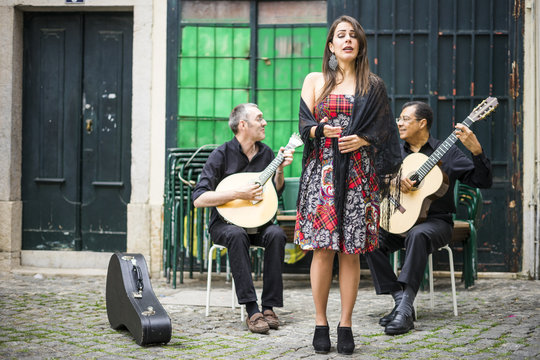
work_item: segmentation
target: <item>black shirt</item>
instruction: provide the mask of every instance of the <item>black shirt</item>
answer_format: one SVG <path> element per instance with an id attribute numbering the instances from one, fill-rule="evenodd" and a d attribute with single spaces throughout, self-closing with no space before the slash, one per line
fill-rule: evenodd
<path id="1" fill-rule="evenodd" d="M 214 150 L 210 155 L 201 173 L 200 179 L 195 188 L 192 195 L 192 199 L 194 200 L 207 191 L 214 191 L 219 183 L 226 177 L 233 174 L 243 172 L 259 172 L 265 169 L 275 157 L 273 152 L 269 146 L 260 142 L 256 142 L 259 151 L 249 160 L 242 150 L 241 146 L 236 137 L 233 137 L 233 139 L 223 144 Z M 214 207 L 212 208 L 210 224 L 210 228 L 216 221 L 225 222 Z M 284 186 L 278 193 L 278 196 L 283 190 Z"/>
<path id="2" fill-rule="evenodd" d="M 454 144 L 441 159 L 442 164 L 440 164 L 441 170 L 448 176 L 449 184 L 448 191 L 440 198 L 432 202 L 428 212 L 428 217 L 438 217 L 452 223 L 452 213 L 455 213 L 456 209 L 454 202 L 454 188 L 456 179 L 469 186 L 481 188 L 489 188 L 492 184 L 492 170 L 490 161 L 483 152 L 477 156 L 472 155 L 472 161 Z M 434 138 L 430 136 L 427 142 L 422 147 L 419 152 L 429 156 L 431 155 L 442 141 Z M 401 150 L 403 158 L 412 153 L 409 143 L 404 142 Z"/>

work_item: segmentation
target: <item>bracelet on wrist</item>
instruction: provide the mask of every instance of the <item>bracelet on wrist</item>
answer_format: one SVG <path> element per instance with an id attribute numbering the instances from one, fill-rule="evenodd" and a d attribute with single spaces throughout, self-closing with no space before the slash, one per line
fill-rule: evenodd
<path id="1" fill-rule="evenodd" d="M 319 139 L 320 138 L 324 137 L 324 127 L 329 124 L 325 123 L 322 122 L 318 124 L 315 131 L 315 138 Z"/>

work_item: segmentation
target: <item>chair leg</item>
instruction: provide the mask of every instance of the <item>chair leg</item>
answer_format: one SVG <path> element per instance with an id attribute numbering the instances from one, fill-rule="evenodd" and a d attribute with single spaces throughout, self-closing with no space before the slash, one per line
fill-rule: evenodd
<path id="1" fill-rule="evenodd" d="M 226 281 L 230 281 L 231 279 L 231 278 L 230 261 L 227 252 L 226 263 Z"/>
<path id="2" fill-rule="evenodd" d="M 433 265 L 432 254 L 429 254 L 428 261 L 429 271 L 428 269 L 429 275 L 429 279 L 430 299 L 430 306 L 433 310 L 434 306 L 434 294 L 433 275 Z"/>
<path id="3" fill-rule="evenodd" d="M 207 282 L 206 303 L 206 309 L 205 316 L 209 316 L 210 296 L 211 286 L 212 266 L 212 262 L 213 254 L 217 249 L 218 248 L 214 245 L 209 249 L 208 262 Z"/>
<path id="4" fill-rule="evenodd" d="M 234 279 L 232 279 L 232 300 L 231 298 L 232 304 L 232 309 L 235 309 L 236 307 L 237 300 L 236 299 L 236 295 Z M 241 320 L 243 323 L 245 320 L 245 305 L 241 304 L 240 306 L 240 310 Z"/>
<path id="5" fill-rule="evenodd" d="M 472 223 L 471 226 L 471 232 L 469 240 L 470 244 L 471 267 L 471 273 L 470 286 L 474 285 L 474 282 L 477 278 L 477 267 L 478 269 L 477 262 L 477 232 L 475 227 Z"/>
<path id="6" fill-rule="evenodd" d="M 396 275 L 397 277 L 398 271 L 398 267 L 399 255 L 399 251 L 401 250 L 398 250 L 393 253 L 393 260 L 394 258 L 393 264 L 393 268 L 394 272 Z"/>
<path id="7" fill-rule="evenodd" d="M 453 302 L 454 316 L 458 316 L 457 304 L 456 291 L 455 279 L 454 268 L 453 257 L 453 253 L 451 249 L 447 244 L 446 246 L 442 247 L 447 250 L 449 255 L 449 261 L 451 277 L 452 292 Z"/>
<path id="8" fill-rule="evenodd" d="M 213 245 L 210 249 L 208 255 L 208 265 L 207 282 L 206 305 L 206 313 L 205 311 L 206 316 L 209 316 L 210 299 L 211 287 L 212 266 L 213 260 L 213 254 L 222 249 L 222 247 L 218 245 Z M 236 307 L 237 300 L 236 299 L 236 293 L 234 280 L 231 275 L 232 288 L 231 295 L 231 308 L 234 310 Z M 245 319 L 245 306 L 241 304 L 240 308 L 241 312 L 241 321 L 243 322 Z M 229 262 L 227 257 L 227 275 L 230 276 L 230 267 Z"/>
<path id="9" fill-rule="evenodd" d="M 231 303 L 231 308 L 234 310 L 236 307 L 235 288 L 234 278 L 232 281 L 232 286 Z"/>

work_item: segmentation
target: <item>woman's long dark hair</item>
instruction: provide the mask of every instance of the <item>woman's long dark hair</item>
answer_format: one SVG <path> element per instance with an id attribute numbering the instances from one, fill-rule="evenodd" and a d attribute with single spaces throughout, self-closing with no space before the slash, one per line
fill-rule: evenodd
<path id="1" fill-rule="evenodd" d="M 315 104 L 317 104 L 327 97 L 338 84 L 337 77 L 339 73 L 343 75 L 342 71 L 339 67 L 335 70 L 330 69 L 328 63 L 329 59 L 332 54 L 328 45 L 332 42 L 337 25 L 342 22 L 346 22 L 351 24 L 355 32 L 359 47 L 357 57 L 355 62 L 356 84 L 356 91 L 361 95 L 365 95 L 369 88 L 369 80 L 370 74 L 369 63 L 367 55 L 367 41 L 364 29 L 362 27 L 358 21 L 352 17 L 344 15 L 334 21 L 329 30 L 327 36 L 323 58 L 322 70 L 325 81 L 321 94 L 316 101 Z"/>

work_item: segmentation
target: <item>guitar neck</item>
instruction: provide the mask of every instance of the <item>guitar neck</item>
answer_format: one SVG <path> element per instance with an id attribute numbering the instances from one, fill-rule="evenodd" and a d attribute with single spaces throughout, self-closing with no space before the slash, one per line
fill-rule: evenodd
<path id="1" fill-rule="evenodd" d="M 258 182 L 261 186 L 265 184 L 274 173 L 278 167 L 284 160 L 284 156 L 283 152 L 278 152 L 278 154 L 274 160 L 262 171 L 258 178 Z M 293 134 L 284 149 L 285 150 L 293 149 L 304 144 L 298 134 Z"/>
<path id="2" fill-rule="evenodd" d="M 421 182 L 424 178 L 429 172 L 455 143 L 458 139 L 453 131 L 442 144 L 440 144 L 437 148 L 420 168 L 411 176 L 411 180 L 415 180 Z M 461 123 L 469 128 L 472 124 L 473 120 L 468 117 Z"/>
<path id="3" fill-rule="evenodd" d="M 278 154 L 274 160 L 267 166 L 259 176 L 258 180 L 261 185 L 264 185 L 269 179 L 273 174 L 281 163 L 283 162 L 284 158 L 284 157 L 283 153 L 278 153 Z"/>
<path id="4" fill-rule="evenodd" d="M 282 152 L 279 152 L 275 159 L 267 166 L 259 176 L 258 182 L 262 185 L 264 185 L 269 179 L 271 177 L 278 167 L 284 160 L 284 156 Z M 288 144 L 285 146 L 285 150 L 291 149 L 296 147 L 296 146 Z"/>

